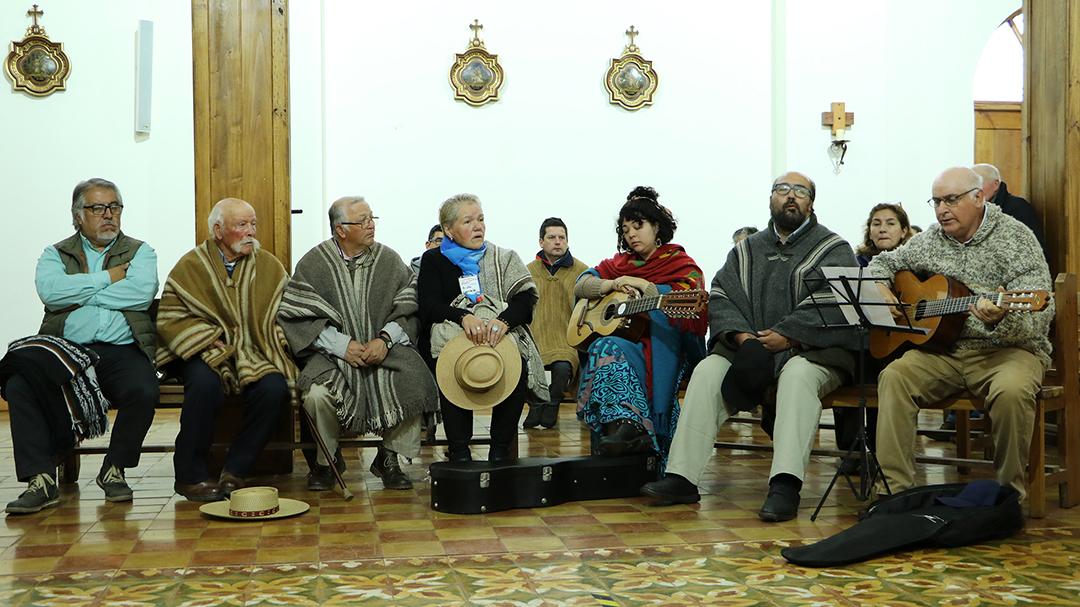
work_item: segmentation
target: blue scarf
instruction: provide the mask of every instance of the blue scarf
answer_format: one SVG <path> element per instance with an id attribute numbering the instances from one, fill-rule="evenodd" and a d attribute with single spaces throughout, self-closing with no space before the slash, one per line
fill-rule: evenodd
<path id="1" fill-rule="evenodd" d="M 445 257 L 462 270 L 463 276 L 469 276 L 478 275 L 479 269 L 479 262 L 486 251 L 486 242 L 478 249 L 470 249 L 461 246 L 449 238 L 444 238 L 440 247 L 440 251 Z M 475 304 L 482 297 L 478 294 L 465 294 L 470 301 Z"/>

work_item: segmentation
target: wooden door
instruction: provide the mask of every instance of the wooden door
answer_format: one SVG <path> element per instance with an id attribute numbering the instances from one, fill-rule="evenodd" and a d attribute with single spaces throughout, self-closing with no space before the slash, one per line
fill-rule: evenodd
<path id="1" fill-rule="evenodd" d="M 987 163 L 995 165 L 999 170 L 1011 193 L 1023 196 L 1026 188 L 1023 163 L 1021 103 L 1009 102 L 975 102 L 975 146 L 974 155 L 975 163 Z"/>
<path id="2" fill-rule="evenodd" d="M 290 267 L 289 103 L 288 70 L 287 0 L 192 0 L 192 28 L 194 75 L 194 111 L 196 244 L 208 238 L 207 217 L 212 206 L 223 197 L 243 198 L 255 207 L 259 223 L 258 237 L 264 248 L 279 258 L 286 267 Z"/>

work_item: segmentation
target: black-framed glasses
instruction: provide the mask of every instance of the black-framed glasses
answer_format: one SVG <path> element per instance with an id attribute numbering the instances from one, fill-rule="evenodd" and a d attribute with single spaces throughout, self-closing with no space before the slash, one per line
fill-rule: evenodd
<path id="1" fill-rule="evenodd" d="M 362 217 L 357 221 L 350 222 L 346 221 L 340 222 L 339 225 L 357 225 L 362 227 L 366 227 L 371 225 L 375 225 L 378 221 L 380 217 L 374 216 L 368 217 Z"/>
<path id="2" fill-rule="evenodd" d="M 943 203 L 950 208 L 955 207 L 964 197 L 981 188 L 975 187 L 961 193 L 940 197 L 933 197 L 927 200 L 927 204 L 932 208 L 936 209 L 939 205 Z"/>
<path id="3" fill-rule="evenodd" d="M 436 237 L 426 241 L 430 244 L 437 245 L 441 245 L 444 239 L 443 237 Z"/>
<path id="4" fill-rule="evenodd" d="M 784 183 L 777 183 L 772 188 L 772 192 L 780 195 L 781 196 L 785 196 L 789 193 L 794 193 L 795 197 L 801 199 L 808 199 L 811 195 L 810 189 L 802 185 L 795 185 Z"/>
<path id="5" fill-rule="evenodd" d="M 121 214 L 124 208 L 122 204 L 114 202 L 107 205 L 103 204 L 84 205 L 83 209 L 88 210 L 93 216 L 104 216 L 107 209 L 114 216 Z"/>

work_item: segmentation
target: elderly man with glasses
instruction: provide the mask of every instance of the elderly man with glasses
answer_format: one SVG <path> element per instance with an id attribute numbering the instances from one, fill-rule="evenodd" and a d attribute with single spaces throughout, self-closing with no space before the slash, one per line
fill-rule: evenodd
<path id="1" fill-rule="evenodd" d="M 857 266 L 850 244 L 818 223 L 814 210 L 816 187 L 812 180 L 800 173 L 790 172 L 776 179 L 771 189 L 769 226 L 737 243 L 712 281 L 709 304 L 711 354 L 697 365 L 690 380 L 671 448 L 665 478 L 642 487 L 642 493 L 658 499 L 661 504 L 698 502 L 698 490 L 720 425 L 735 411 L 752 409 L 763 402 L 765 390 L 776 384 L 775 412 L 766 411 L 763 425 L 773 438 L 774 450 L 768 494 L 758 514 L 762 520 L 774 522 L 796 518 L 806 465 L 818 430 L 822 398 L 854 373 L 857 342 L 853 331 L 821 329 L 822 318 L 831 323 L 843 322 L 838 307 L 819 308 L 811 298 L 829 300 L 829 289 L 817 269 L 824 266 Z"/>
<path id="2" fill-rule="evenodd" d="M 877 456 L 891 491 L 900 491 L 915 485 L 914 450 L 918 410 L 964 390 L 984 399 L 992 424 L 996 471 L 999 482 L 1026 494 L 1025 476 L 1029 446 L 1033 431 L 1035 399 L 1044 374 L 1050 363 L 1049 325 L 1054 316 L 1053 305 L 1037 313 L 1009 314 L 989 300 L 981 297 L 970 309 L 955 347 L 945 353 L 911 349 L 884 369 L 879 376 L 878 399 Z M 1051 290 L 1050 272 L 1036 237 L 1023 223 L 1005 214 L 998 205 L 986 204 L 981 176 L 966 166 L 946 169 L 933 181 L 931 204 L 939 222 L 901 248 L 877 255 L 867 267 L 876 277 L 891 281 L 896 273 L 906 269 L 920 275 L 942 274 L 967 286 L 974 293 L 998 290 Z M 883 283 L 885 297 L 895 302 L 895 297 Z"/>
<path id="3" fill-rule="evenodd" d="M 28 490 L 6 506 L 7 513 L 30 513 L 59 504 L 55 459 L 79 440 L 105 431 L 105 406 L 118 409 L 109 446 L 96 481 L 110 502 L 131 501 L 133 494 L 125 479 L 124 471 L 139 464 L 141 446 L 153 419 L 159 393 L 154 366 L 155 330 L 147 311 L 158 289 L 156 252 L 148 245 L 123 233 L 120 228 L 124 203 L 116 185 L 104 179 L 94 178 L 79 183 L 73 191 L 71 212 L 76 234 L 44 249 L 36 268 L 35 284 L 46 311 L 38 334 L 63 340 L 35 342 L 38 352 L 47 350 L 59 356 L 67 354 L 92 364 L 93 374 L 105 400 L 98 409 L 80 407 L 88 402 L 85 391 L 72 390 L 53 383 L 53 375 L 25 354 L 33 350 L 12 346 L 0 367 L 0 381 L 9 404 L 16 471 L 19 480 L 30 484 Z M 93 419 L 77 419 L 76 409 Z"/>
<path id="4" fill-rule="evenodd" d="M 304 405 L 335 461 L 329 461 L 323 452 L 309 459 L 308 489 L 316 491 L 330 490 L 335 479 L 331 465 L 343 471 L 344 462 L 337 448 L 342 427 L 359 434 L 374 433 L 384 437 L 369 470 L 389 489 L 411 490 L 412 482 L 401 468 L 398 455 L 413 458 L 419 455 L 422 418 L 439 410 L 439 398 L 434 379 L 415 346 L 419 328 L 416 277 L 395 251 L 375 241 L 376 219 L 369 204 L 361 197 L 345 197 L 334 202 L 328 214 L 333 237 L 319 244 L 301 258 L 283 296 L 278 316 L 286 337 L 302 368 L 299 383 Z"/>

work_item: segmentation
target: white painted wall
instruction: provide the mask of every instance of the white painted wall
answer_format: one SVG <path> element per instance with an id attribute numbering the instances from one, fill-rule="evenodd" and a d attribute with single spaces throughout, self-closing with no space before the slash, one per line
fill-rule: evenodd
<path id="1" fill-rule="evenodd" d="M 681 221 L 676 240 L 685 245 L 710 276 L 724 261 L 731 231 L 745 224 L 766 225 L 768 189 L 773 176 L 787 168 L 807 171 L 819 184 L 818 211 L 821 221 L 857 244 L 868 208 L 880 201 L 902 201 L 915 222 L 927 226 L 934 218 L 925 203 L 933 176 L 950 165 L 970 163 L 973 149 L 972 78 L 981 50 L 1000 21 L 1016 7 L 1016 0 L 778 0 L 749 3 L 676 3 L 554 0 L 522 10 L 518 3 L 485 2 L 367 3 L 324 2 L 292 7 L 293 116 L 307 125 L 294 131 L 294 197 L 305 209 L 304 226 L 294 226 L 294 248 L 299 255 L 328 234 L 324 213 L 329 202 L 344 194 L 366 195 L 382 220 L 376 236 L 408 258 L 418 253 L 441 200 L 462 190 L 478 194 L 485 203 L 491 241 L 517 249 L 526 260 L 536 251 L 536 228 L 545 216 L 560 215 L 570 224 L 571 249 L 589 264 L 613 253 L 613 218 L 626 193 L 637 184 L 652 184 Z M 608 104 L 601 81 L 609 58 L 621 51 L 626 27 L 633 22 L 642 33 L 637 42 L 661 75 L 656 105 L 631 114 Z M 484 23 L 483 39 L 507 71 L 500 102 L 478 109 L 453 100 L 447 74 L 455 52 L 463 52 L 474 16 Z M 831 136 L 819 119 L 834 100 L 845 101 L 857 117 L 843 171 L 835 176 L 827 151 Z"/>
<path id="2" fill-rule="evenodd" d="M 395 3 L 311 2 L 290 3 L 293 205 L 306 211 L 294 221 L 294 259 L 328 234 L 324 215 L 328 202 L 344 194 L 366 195 L 382 219 L 377 236 L 408 258 L 418 253 L 441 199 L 468 190 L 485 200 L 491 240 L 530 256 L 536 251 L 536 226 L 547 215 L 560 215 L 569 222 L 574 253 L 591 264 L 613 252 L 613 218 L 626 193 L 636 184 L 654 185 L 682 223 L 677 235 L 711 276 L 723 261 L 731 231 L 744 224 L 765 225 L 768 187 L 774 174 L 787 167 L 806 170 L 819 184 L 818 210 L 823 222 L 857 242 L 868 207 L 882 200 L 902 200 L 917 223 L 928 224 L 932 214 L 924 204 L 933 176 L 946 166 L 971 162 L 973 74 L 982 49 L 999 22 L 1016 7 L 1016 0 L 779 0 L 739 3 L 553 0 L 528 7 L 494 0 Z M 0 89 L 0 137 L 6 151 L 0 172 L 9 194 L 0 231 L 11 252 L 1 275 L 7 288 L 0 344 L 35 331 L 41 307 L 32 288 L 33 266 L 42 247 L 68 235 L 70 190 L 79 179 L 102 175 L 120 184 L 128 207 L 124 230 L 153 244 L 159 253 L 161 278 L 194 241 L 190 5 L 167 0 L 51 1 L 43 22 L 51 37 L 64 42 L 74 67 L 67 91 L 40 100 Z M 472 18 L 482 19 L 484 40 L 507 70 L 500 102 L 478 109 L 453 100 L 447 76 L 454 53 L 465 50 Z M 608 104 L 601 81 L 610 57 L 620 54 L 631 22 L 642 32 L 637 41 L 661 74 L 655 105 L 632 114 Z M 135 27 L 139 18 L 155 21 L 153 133 L 137 141 L 132 130 Z M 829 137 L 819 118 L 833 100 L 844 100 L 857 118 L 844 171 L 834 176 L 826 153 Z M 28 23 L 19 10 L 0 12 L 0 35 L 20 39 Z"/>
<path id="3" fill-rule="evenodd" d="M 110 179 L 120 187 L 126 206 L 121 225 L 125 232 L 150 243 L 158 252 L 161 281 L 175 262 L 194 242 L 193 126 L 190 4 L 173 0 L 110 0 L 104 3 L 81 0 L 53 0 L 45 4 L 42 24 L 52 40 L 62 42 L 73 66 L 66 90 L 41 99 L 13 92 L 5 76 L 0 87 L 0 141 L 4 147 L 0 178 L 6 192 L 0 229 L 7 259 L 2 265 L 3 321 L 0 325 L 0 347 L 17 338 L 36 332 L 43 311 L 33 287 L 34 265 L 43 248 L 71 234 L 71 192 L 76 183 L 93 175 Z M 139 19 L 153 20 L 155 33 L 152 133 L 137 140 L 133 130 L 135 33 Z M 28 4 L 5 3 L 0 15 L 0 39 L 20 40 L 31 21 L 23 16 Z"/>

